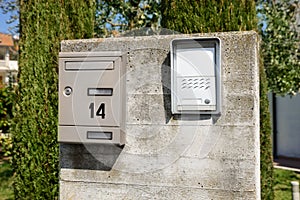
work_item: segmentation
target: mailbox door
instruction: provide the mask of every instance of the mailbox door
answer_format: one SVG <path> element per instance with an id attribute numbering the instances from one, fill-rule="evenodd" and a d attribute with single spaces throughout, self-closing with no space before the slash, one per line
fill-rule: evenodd
<path id="1" fill-rule="evenodd" d="M 107 126 L 116 127 L 120 126 L 121 110 L 121 93 L 120 82 L 122 79 L 121 74 L 122 60 L 120 56 L 114 57 L 96 57 L 74 58 L 60 58 L 60 66 L 59 101 L 60 101 L 59 108 L 59 124 L 62 125 L 87 126 Z"/>

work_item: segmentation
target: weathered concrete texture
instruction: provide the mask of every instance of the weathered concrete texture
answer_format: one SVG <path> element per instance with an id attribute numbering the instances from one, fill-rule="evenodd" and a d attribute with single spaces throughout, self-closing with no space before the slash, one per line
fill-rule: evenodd
<path id="1" fill-rule="evenodd" d="M 118 50 L 126 52 L 128 61 L 126 68 L 127 91 L 126 144 L 124 148 L 111 145 L 84 145 L 61 144 L 60 199 L 229 199 L 260 199 L 259 146 L 259 86 L 258 63 L 258 35 L 254 32 L 232 32 L 230 33 L 220 33 L 189 35 L 178 35 L 98 39 L 63 41 L 61 50 L 65 52 L 72 51 L 76 52 L 89 51 Z M 222 57 L 222 112 L 220 116 L 171 116 L 170 66 L 169 45 L 171 40 L 175 38 L 198 37 L 210 37 L 215 35 L 221 39 Z"/>

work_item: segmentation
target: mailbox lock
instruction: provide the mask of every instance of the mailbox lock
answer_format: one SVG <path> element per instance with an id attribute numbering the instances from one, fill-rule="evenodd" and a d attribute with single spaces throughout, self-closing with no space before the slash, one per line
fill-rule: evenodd
<path id="1" fill-rule="evenodd" d="M 71 95 L 72 92 L 72 88 L 68 86 L 64 88 L 64 94 L 67 96 Z"/>
<path id="2" fill-rule="evenodd" d="M 209 99 L 205 99 L 204 103 L 205 101 L 205 104 L 209 104 L 210 102 L 210 100 Z"/>

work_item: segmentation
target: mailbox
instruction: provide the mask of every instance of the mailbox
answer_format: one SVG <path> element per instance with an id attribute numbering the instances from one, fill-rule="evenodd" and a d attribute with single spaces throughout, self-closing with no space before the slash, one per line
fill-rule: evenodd
<path id="1" fill-rule="evenodd" d="M 61 52 L 59 55 L 59 119 L 58 138 L 59 142 L 82 143 L 114 143 L 122 145 L 125 139 L 124 133 L 125 117 L 125 72 L 126 58 L 120 51 L 106 51 L 104 52 Z"/>
<path id="2" fill-rule="evenodd" d="M 220 61 L 221 57 L 220 52 L 220 40 L 217 38 L 189 38 L 185 39 L 175 39 L 171 41 L 171 90 L 172 114 L 219 114 L 221 106 L 221 72 Z"/>

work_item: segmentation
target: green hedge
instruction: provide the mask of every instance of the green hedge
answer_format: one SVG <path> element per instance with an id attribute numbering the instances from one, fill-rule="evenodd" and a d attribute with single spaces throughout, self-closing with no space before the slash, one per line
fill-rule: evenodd
<path id="1" fill-rule="evenodd" d="M 1 86 L 0 84 L 0 129 L 2 132 L 3 133 L 8 133 L 11 125 L 11 121 L 13 116 L 12 111 L 15 99 L 15 93 L 14 88 L 12 84 L 7 85 L 9 86 Z"/>
<path id="2" fill-rule="evenodd" d="M 256 29 L 257 20 L 254 0 L 202 0 L 201 1 L 195 0 L 190 1 L 186 0 L 165 0 L 161 2 L 162 13 L 162 17 L 161 24 L 163 28 L 167 28 L 173 30 L 183 33 L 194 33 L 213 32 L 236 31 L 249 30 Z"/>
<path id="3" fill-rule="evenodd" d="M 274 199 L 274 177 L 272 149 L 271 132 L 270 114 L 269 107 L 269 103 L 267 95 L 268 93 L 268 84 L 266 75 L 265 70 L 263 64 L 262 57 L 261 55 L 260 64 L 260 72 L 259 70 L 260 76 L 260 155 L 261 187 L 261 200 L 270 200 Z"/>
<path id="4" fill-rule="evenodd" d="M 14 192 L 16 199 L 58 199 L 58 161 L 59 151 L 57 139 L 58 97 L 58 54 L 61 40 L 65 38 L 91 37 L 93 33 L 94 5 L 94 1 L 76 0 L 67 1 L 45 0 L 20 0 L 20 30 L 19 85 L 17 95 L 17 103 L 15 107 L 14 125 L 12 130 L 13 136 L 13 165 L 15 173 Z"/>

